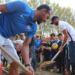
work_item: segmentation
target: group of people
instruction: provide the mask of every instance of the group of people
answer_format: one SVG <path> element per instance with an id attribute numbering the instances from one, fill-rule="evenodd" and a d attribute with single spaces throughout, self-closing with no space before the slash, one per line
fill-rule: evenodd
<path id="1" fill-rule="evenodd" d="M 50 33 L 50 37 L 45 37 L 41 35 L 37 35 L 34 37 L 33 38 L 32 40 L 34 40 L 30 43 L 34 43 L 33 46 L 33 48 L 29 50 L 33 50 L 31 52 L 31 56 L 30 59 L 31 57 L 33 61 L 31 63 L 33 62 L 33 67 L 36 72 L 36 63 L 42 63 L 46 61 L 50 61 L 55 55 L 59 50 L 60 47 L 63 42 L 64 38 L 64 35 L 62 33 L 58 33 L 56 36 L 53 32 L 51 35 Z M 50 66 L 45 68 L 44 71 L 54 72 L 56 70 L 54 69 L 56 66 L 57 70 L 57 73 L 63 73 L 63 75 L 66 75 L 64 74 L 69 75 L 71 71 L 71 69 L 70 64 L 71 66 L 70 61 L 68 58 L 68 53 L 67 44 L 66 47 L 64 47 L 63 51 L 59 54 L 55 61 L 56 61 L 56 63 Z M 53 49 L 52 46 L 54 44 L 56 44 L 54 43 L 58 44 L 58 48 L 57 49 Z M 74 74 L 74 68 L 72 64 L 72 74 Z M 42 55 L 42 57 L 39 56 Z M 42 71 L 41 68 L 40 71 Z"/>
<path id="2" fill-rule="evenodd" d="M 0 45 L 4 48 L 5 48 L 7 52 L 9 52 L 12 56 L 17 59 L 19 63 L 20 61 L 20 60 L 15 49 L 19 50 L 21 48 L 15 47 L 14 45 L 9 38 L 16 35 L 16 34 L 25 33 L 26 33 L 25 40 L 24 40 L 22 45 L 21 52 L 25 65 L 25 66 L 29 71 L 25 73 L 28 75 L 34 75 L 34 71 L 30 63 L 29 56 L 29 45 L 32 39 L 32 38 L 35 34 L 37 29 L 37 25 L 38 24 L 45 22 L 51 17 L 52 13 L 52 9 L 46 4 L 40 5 L 40 6 L 35 9 L 37 10 L 32 10 L 27 3 L 23 1 L 17 0 L 18 1 L 14 1 L 3 4 L 0 4 L 0 13 L 1 11 L 0 16 Z M 65 43 L 68 43 L 68 57 L 69 61 L 68 59 L 67 62 L 68 60 L 67 65 L 69 71 L 69 67 L 68 65 L 70 65 L 70 61 L 73 66 L 74 69 L 75 67 L 75 57 L 74 59 L 75 53 L 75 30 L 69 23 L 62 21 L 59 20 L 58 16 L 53 16 L 51 20 L 52 21 L 51 24 L 58 26 L 59 26 L 59 28 L 62 32 L 64 36 L 64 38 L 60 38 L 60 35 L 63 36 L 60 34 L 58 34 L 58 37 L 60 41 L 58 43 L 58 40 L 54 40 L 56 39 L 52 37 L 56 36 L 54 34 L 50 35 L 50 42 L 51 40 L 50 45 L 47 38 L 45 42 L 48 42 L 41 45 L 44 45 L 44 47 L 42 47 L 43 53 L 44 51 L 44 57 L 46 61 L 51 59 L 56 53 L 57 49 L 56 51 L 52 49 L 51 45 L 56 42 L 59 44 L 59 49 L 61 53 L 58 57 L 58 59 L 56 59 L 57 63 L 56 61 L 57 68 L 58 70 L 58 66 L 60 67 L 62 67 L 58 65 L 61 65 L 61 61 L 58 60 L 60 59 L 64 60 L 64 58 L 62 58 L 64 53 L 64 49 L 63 47 Z M 3 55 L 5 59 L 9 62 L 11 66 L 10 65 L 9 75 L 19 75 L 18 73 L 18 69 L 19 65 L 18 65 L 9 57 L 2 51 L 0 51 L 0 57 L 2 53 L 2 55 Z M 37 41 L 39 39 L 37 35 L 35 42 L 35 46 L 31 45 L 30 49 L 31 48 L 32 50 L 34 46 L 35 54 L 35 56 L 39 58 L 37 59 L 40 60 L 39 55 L 39 54 L 41 50 L 39 45 L 37 45 L 37 42 L 41 44 L 41 40 Z M 54 66 L 52 64 L 52 71 L 55 71 L 53 70 Z M 69 75 L 69 72 L 66 73 Z M 64 39 L 63 41 L 62 43 L 62 39 Z M 1 69 L 0 67 L 0 71 L 1 73 Z M 60 71 L 58 72 L 61 72 L 61 68 Z M 21 45 L 18 46 L 21 47 Z M 1 63 L 0 61 L 0 66 L 1 64 Z M 36 21 L 37 23 L 36 25 Z M 17 44 L 15 45 L 17 46 Z M 47 53 L 45 53 L 46 51 Z M 48 53 L 48 55 L 46 54 Z M 54 41 L 51 41 L 52 40 Z M 1 58 L 0 60 L 1 61 Z M 35 64 L 36 66 L 36 63 Z"/>

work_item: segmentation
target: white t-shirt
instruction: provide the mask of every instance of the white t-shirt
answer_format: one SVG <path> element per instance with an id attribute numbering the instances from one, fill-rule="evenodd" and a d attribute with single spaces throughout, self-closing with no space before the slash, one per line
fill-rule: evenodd
<path id="1" fill-rule="evenodd" d="M 75 40 L 75 29 L 68 23 L 63 21 L 59 21 L 59 25 L 58 23 L 59 27 L 59 28 L 62 32 L 64 29 L 68 29 L 67 30 L 71 36 L 74 42 Z M 71 41 L 70 35 L 69 37 L 68 35 L 68 40 L 66 41 Z"/>

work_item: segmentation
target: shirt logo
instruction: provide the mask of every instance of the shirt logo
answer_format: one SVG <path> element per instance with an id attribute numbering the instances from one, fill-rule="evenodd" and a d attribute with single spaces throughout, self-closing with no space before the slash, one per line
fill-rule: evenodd
<path id="1" fill-rule="evenodd" d="M 24 19 L 23 15 L 20 16 Z"/>
<path id="2" fill-rule="evenodd" d="M 39 41 L 38 44 L 40 43 Z"/>
<path id="3" fill-rule="evenodd" d="M 27 26 L 26 29 L 29 30 L 30 30 L 30 26 Z"/>

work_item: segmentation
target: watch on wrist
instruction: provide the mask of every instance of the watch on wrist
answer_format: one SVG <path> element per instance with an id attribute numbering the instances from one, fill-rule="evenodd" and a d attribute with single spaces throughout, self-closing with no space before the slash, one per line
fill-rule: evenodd
<path id="1" fill-rule="evenodd" d="M 25 64 L 25 67 L 30 66 L 32 65 L 30 64 Z"/>

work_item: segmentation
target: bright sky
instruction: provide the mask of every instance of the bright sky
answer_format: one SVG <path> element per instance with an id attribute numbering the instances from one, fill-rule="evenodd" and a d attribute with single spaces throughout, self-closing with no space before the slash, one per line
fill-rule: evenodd
<path id="1" fill-rule="evenodd" d="M 73 9 L 75 12 L 75 0 L 53 0 L 54 2 L 59 3 L 60 6 L 65 7 L 69 7 Z"/>

